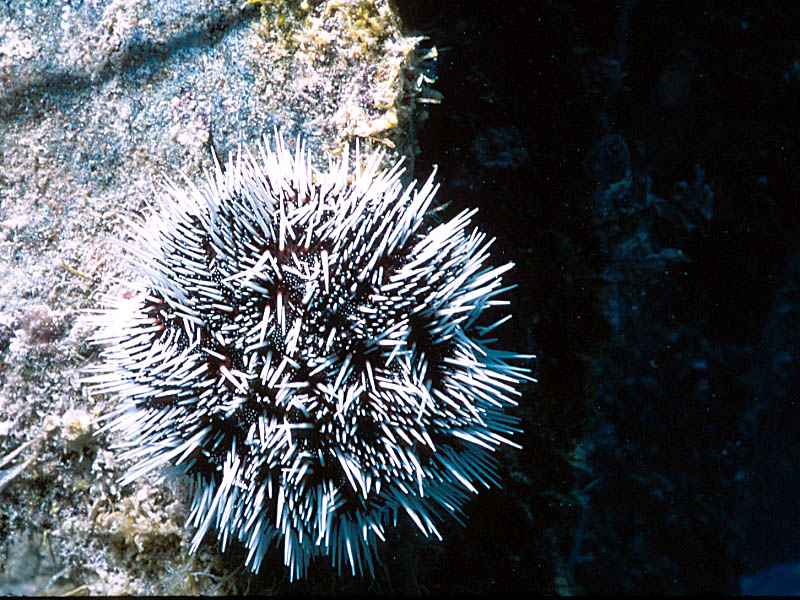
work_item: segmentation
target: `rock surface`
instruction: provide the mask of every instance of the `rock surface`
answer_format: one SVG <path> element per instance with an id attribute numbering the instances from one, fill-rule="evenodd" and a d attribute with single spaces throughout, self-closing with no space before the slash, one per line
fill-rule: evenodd
<path id="1" fill-rule="evenodd" d="M 181 480 L 156 485 L 144 481 L 121 489 L 116 482 L 125 469 L 109 448 L 117 441 L 98 431 L 97 419 L 115 405 L 113 398 L 89 397 L 81 384 L 82 370 L 99 359 L 79 314 L 98 306 L 100 296 L 131 276 L 117 240 L 126 233 L 125 221 L 140 215 L 165 177 L 197 179 L 212 163 L 212 151 L 223 159 L 243 144 L 252 145 L 278 127 L 289 141 L 302 133 L 322 166 L 325 152 L 339 152 L 358 137 L 362 150 L 386 149 L 386 161 L 404 155 L 413 160 L 418 101 L 436 102 L 418 45 L 420 38 L 406 37 L 388 1 L 264 2 L 243 6 L 239 0 L 182 1 L 90 0 L 84 2 L 24 0 L 0 5 L 0 495 L 0 594 L 106 594 L 222 593 L 244 591 L 239 567 L 224 564 L 215 539 L 203 545 L 195 557 L 187 554 L 189 534 L 183 525 L 187 489 Z M 262 588 L 284 578 L 278 571 L 260 578 Z"/>

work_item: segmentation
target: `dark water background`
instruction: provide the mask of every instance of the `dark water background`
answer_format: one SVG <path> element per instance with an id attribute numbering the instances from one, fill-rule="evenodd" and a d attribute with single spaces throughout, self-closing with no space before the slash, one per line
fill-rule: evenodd
<path id="1" fill-rule="evenodd" d="M 646 592 L 800 593 L 800 470 L 800 365 L 800 6 L 797 2 L 701 1 L 571 1 L 475 2 L 397 2 L 406 25 L 430 37 L 439 50 L 437 90 L 445 96 L 419 134 L 418 177 L 438 163 L 442 182 L 441 199 L 455 207 L 481 206 L 476 222 L 498 238 L 495 252 L 516 262 L 515 325 L 505 329 L 506 347 L 537 352 L 538 385 L 525 390 L 523 452 L 504 455 L 504 489 L 479 496 L 470 506 L 467 528 L 448 527 L 443 548 L 447 560 L 421 558 L 418 573 L 429 591 Z"/>

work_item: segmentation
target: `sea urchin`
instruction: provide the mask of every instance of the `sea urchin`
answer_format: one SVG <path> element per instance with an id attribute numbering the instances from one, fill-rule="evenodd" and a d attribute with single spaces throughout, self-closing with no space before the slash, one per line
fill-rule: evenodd
<path id="1" fill-rule="evenodd" d="M 487 334 L 504 320 L 479 325 L 484 310 L 503 303 L 501 275 L 513 265 L 485 266 L 490 242 L 478 229 L 468 230 L 473 211 L 467 211 L 440 223 L 428 209 L 437 189 L 432 176 L 419 188 L 400 183 L 401 165 L 379 173 L 376 154 L 357 175 L 346 154 L 324 174 L 315 173 L 301 140 L 293 153 L 278 134 L 254 156 L 248 151 L 208 175 L 203 186 L 167 184 L 166 193 L 148 219 L 132 226 L 132 240 L 125 245 L 144 281 L 127 297 L 110 296 L 92 318 L 98 330 L 93 339 L 103 345 L 103 363 L 95 368 L 92 392 L 117 393 L 123 400 L 106 427 L 124 433 L 125 456 L 137 461 L 122 480 L 126 483 L 167 464 L 192 477 L 193 495 L 189 523 L 194 527 L 193 552 L 210 528 L 216 528 L 223 547 L 235 536 L 249 549 L 247 564 L 257 572 L 270 544 L 281 544 L 292 578 L 303 577 L 311 557 L 330 554 L 333 565 L 372 573 L 375 544 L 402 511 L 426 534 L 439 536 L 434 522 L 444 513 L 455 514 L 476 487 L 496 483 L 494 450 L 516 431 L 517 418 L 506 413 L 527 370 L 507 362 L 522 355 L 490 348 Z"/>

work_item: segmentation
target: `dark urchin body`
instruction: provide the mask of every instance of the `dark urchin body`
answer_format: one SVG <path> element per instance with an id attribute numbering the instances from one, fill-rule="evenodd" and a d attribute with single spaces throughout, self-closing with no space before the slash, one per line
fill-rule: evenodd
<path id="1" fill-rule="evenodd" d="M 471 211 L 437 225 L 427 211 L 436 190 L 432 176 L 420 189 L 401 187 L 399 163 L 388 172 L 377 173 L 377 156 L 351 182 L 347 156 L 324 175 L 314 175 L 300 143 L 292 154 L 278 137 L 255 158 L 248 154 L 215 171 L 203 186 L 186 191 L 173 184 L 148 222 L 134 226 L 133 241 L 126 245 L 145 281 L 131 298 L 107 298 L 107 307 L 94 317 L 106 360 L 92 379 L 96 391 L 118 393 L 124 401 L 108 426 L 127 435 L 127 456 L 139 460 L 124 477 L 127 482 L 163 465 L 174 464 L 194 479 L 190 524 L 197 527 L 193 551 L 212 525 L 224 544 L 234 535 L 249 548 L 248 564 L 257 571 L 270 544 L 282 545 L 292 578 L 303 576 L 311 557 L 328 554 L 336 566 L 372 572 L 374 546 L 400 511 L 408 514 L 424 533 L 438 535 L 434 524 L 441 513 L 456 513 L 470 493 L 495 481 L 493 451 L 514 432 L 517 419 L 504 413 L 525 370 L 506 363 L 519 355 L 490 348 L 486 335 L 495 326 L 476 323 L 486 308 L 503 303 L 501 274 L 512 266 L 485 267 L 489 243 L 478 230 L 468 231 Z"/>

